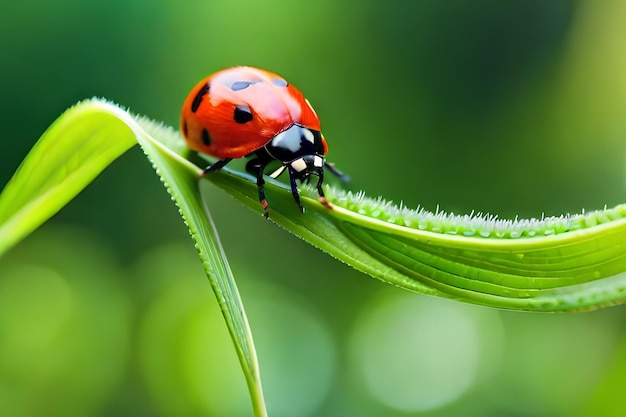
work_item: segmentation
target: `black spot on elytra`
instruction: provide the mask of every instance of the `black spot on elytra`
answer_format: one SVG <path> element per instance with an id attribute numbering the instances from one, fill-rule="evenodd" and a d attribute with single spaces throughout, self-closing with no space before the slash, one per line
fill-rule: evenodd
<path id="1" fill-rule="evenodd" d="M 201 138 L 203 145 L 207 146 L 207 147 L 211 145 L 212 141 L 209 132 L 206 130 L 208 129 L 203 129 L 201 134 Z"/>
<path id="2" fill-rule="evenodd" d="M 256 82 L 250 81 L 237 81 L 232 84 L 230 88 L 231 88 L 232 91 L 239 91 L 244 89 L 255 83 Z"/>
<path id="3" fill-rule="evenodd" d="M 234 114 L 234 119 L 236 123 L 243 124 L 248 122 L 252 120 L 253 116 L 249 106 L 245 105 L 238 105 L 235 107 Z"/>
<path id="4" fill-rule="evenodd" d="M 275 78 L 271 80 L 271 83 L 276 86 L 283 87 L 289 86 L 286 80 L 279 78 Z"/>
<path id="5" fill-rule="evenodd" d="M 185 121 L 184 119 L 182 128 L 183 132 L 183 135 L 186 137 L 188 137 L 188 127 L 186 119 Z"/>
<path id="6" fill-rule="evenodd" d="M 192 103 L 191 110 L 194 114 L 197 111 L 204 97 L 208 92 L 210 87 L 208 83 L 206 83 L 198 92 L 194 98 L 193 102 Z"/>

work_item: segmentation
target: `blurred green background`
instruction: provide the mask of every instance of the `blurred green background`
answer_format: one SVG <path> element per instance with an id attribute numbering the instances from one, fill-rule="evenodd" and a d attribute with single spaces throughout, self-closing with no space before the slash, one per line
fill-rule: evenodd
<path id="1" fill-rule="evenodd" d="M 4 185 L 42 132 L 65 108 L 86 97 L 101 96 L 176 127 L 180 106 L 190 88 L 205 75 L 228 66 L 244 64 L 271 69 L 298 86 L 315 106 L 330 146 L 329 158 L 353 177 L 351 188 L 406 204 L 461 213 L 487 212 L 504 217 L 537 217 L 595 209 L 626 202 L 624 166 L 626 129 L 626 2 L 620 0 L 414 1 L 398 0 L 318 0 L 311 2 L 220 0 L 170 2 L 141 0 L 1 2 L 0 6 L 0 185 Z M 499 311 L 406 293 L 355 272 L 274 226 L 216 189 L 209 189 L 211 208 L 241 290 L 256 341 L 270 416 L 625 416 L 623 387 L 626 382 L 626 306 L 582 314 L 531 314 Z M 72 203 L 0 261 L 0 416 L 249 416 L 251 412 L 243 378 L 208 283 L 203 274 L 188 234 L 167 194 L 140 150 L 133 149 L 107 170 Z"/>

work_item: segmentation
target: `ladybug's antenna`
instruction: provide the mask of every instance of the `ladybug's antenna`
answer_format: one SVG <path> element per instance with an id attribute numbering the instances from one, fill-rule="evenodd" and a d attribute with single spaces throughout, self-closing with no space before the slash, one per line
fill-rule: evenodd
<path id="1" fill-rule="evenodd" d="M 337 169 L 333 163 L 330 163 L 326 161 L 324 161 L 324 166 L 340 180 L 345 184 L 349 183 L 351 179 L 350 176 Z"/>

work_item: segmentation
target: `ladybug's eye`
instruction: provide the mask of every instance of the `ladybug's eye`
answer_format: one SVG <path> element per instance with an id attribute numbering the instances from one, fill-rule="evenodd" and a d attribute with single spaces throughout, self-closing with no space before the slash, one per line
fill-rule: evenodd
<path id="1" fill-rule="evenodd" d="M 248 122 L 252 120 L 253 116 L 249 106 L 245 105 L 238 105 L 235 107 L 234 114 L 234 119 L 236 123 L 243 124 Z"/>

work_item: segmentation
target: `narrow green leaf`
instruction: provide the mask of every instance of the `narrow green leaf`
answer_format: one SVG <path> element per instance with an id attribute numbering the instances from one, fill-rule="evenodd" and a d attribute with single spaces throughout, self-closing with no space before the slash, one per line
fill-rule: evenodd
<path id="1" fill-rule="evenodd" d="M 35 229 L 59 210 L 105 169 L 110 163 L 136 143 L 128 123 L 120 123 L 119 120 L 132 120 L 129 115 L 117 107 L 94 101 L 85 101 L 68 110 L 65 114 L 52 124 L 33 148 L 16 173 L 0 195 L 0 255 Z M 100 110 L 104 105 L 107 111 Z M 99 117 L 93 117 L 95 111 Z"/>
<path id="2" fill-rule="evenodd" d="M 581 215 L 556 217 L 542 220 L 519 220 L 515 222 L 500 222 L 495 219 L 439 214 L 401 209 L 381 200 L 372 200 L 328 187 L 325 192 L 335 208 L 329 209 L 317 202 L 311 189 L 305 188 L 302 199 L 307 211 L 305 215 L 300 214 L 291 200 L 291 194 L 286 186 L 272 182 L 271 189 L 271 217 L 276 223 L 345 263 L 378 279 L 412 291 L 498 308 L 533 311 L 575 311 L 586 310 L 626 303 L 626 206 L 622 205 L 613 208 Z M 207 178 L 252 208 L 257 210 L 256 187 L 247 175 L 227 171 Z"/>
<path id="3" fill-rule="evenodd" d="M 204 210 L 198 186 L 201 170 L 173 151 L 185 152 L 177 132 L 143 118 L 133 116 L 114 105 L 100 100 L 90 100 L 78 104 L 63 114 L 44 134 L 0 195 L 0 255 L 50 217 L 66 204 L 114 160 L 138 141 L 150 159 L 179 208 L 193 238 L 223 314 L 240 360 L 252 399 L 255 416 L 262 417 L 267 415 L 262 392 L 257 359 L 251 334 L 240 296 L 209 213 Z M 155 140 L 153 135 L 159 137 L 160 142 Z"/>
<path id="4" fill-rule="evenodd" d="M 249 325 L 238 289 L 219 239 L 215 225 L 209 213 L 206 209 L 199 191 L 198 182 L 202 171 L 178 155 L 146 133 L 140 132 L 137 138 L 145 153 L 153 163 L 169 192 L 175 200 L 195 242 L 201 260 L 216 296 L 219 305 L 236 348 L 248 385 L 256 417 L 267 416 L 264 402 L 257 358 Z M 173 131 L 153 126 L 151 121 L 144 119 L 139 121 L 142 126 L 160 133 L 159 137 L 163 139 L 179 138 Z"/>

